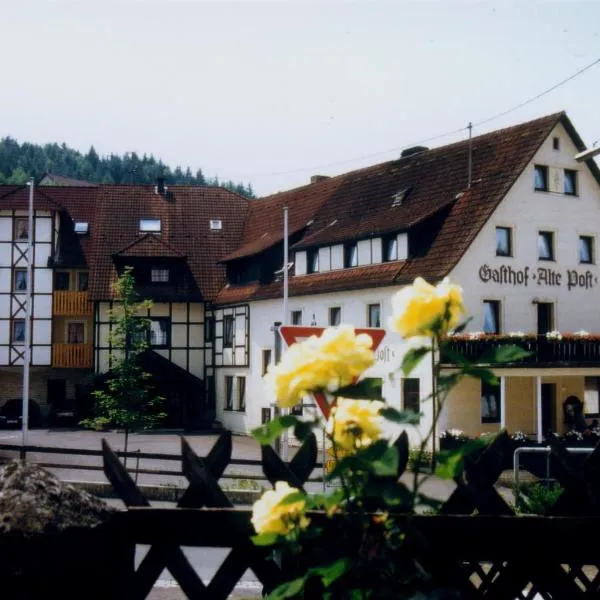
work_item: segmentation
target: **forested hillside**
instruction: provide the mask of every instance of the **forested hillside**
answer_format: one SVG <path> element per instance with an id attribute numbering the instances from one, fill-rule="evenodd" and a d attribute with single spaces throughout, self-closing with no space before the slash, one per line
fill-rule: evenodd
<path id="1" fill-rule="evenodd" d="M 39 145 L 25 142 L 21 144 L 8 136 L 0 140 L 0 184 L 23 184 L 32 176 L 38 179 L 46 172 L 96 183 L 104 183 L 149 184 L 155 182 L 157 176 L 165 176 L 167 184 L 202 185 L 216 185 L 228 188 L 249 197 L 254 197 L 251 184 L 237 183 L 230 181 L 221 181 L 216 178 L 205 177 L 199 168 L 194 174 L 188 166 L 184 171 L 179 165 L 173 170 L 161 161 L 145 154 L 141 157 L 135 153 L 127 153 L 122 156 L 114 154 L 100 157 L 92 145 L 87 155 L 58 143 Z"/>

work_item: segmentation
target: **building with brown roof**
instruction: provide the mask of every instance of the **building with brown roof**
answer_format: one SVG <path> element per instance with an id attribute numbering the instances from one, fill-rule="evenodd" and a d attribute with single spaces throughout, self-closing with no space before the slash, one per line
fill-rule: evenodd
<path id="1" fill-rule="evenodd" d="M 586 148 L 564 112 L 433 149 L 418 147 L 404 152 L 397 159 L 333 177 L 314 177 L 308 185 L 252 201 L 222 188 L 155 185 L 50 186 L 35 189 L 32 365 L 39 375 L 34 379 L 32 397 L 45 406 L 49 398 L 74 399 L 89 373 L 106 373 L 110 367 L 110 309 L 114 302 L 110 286 L 126 266 L 133 266 L 140 294 L 154 300 L 146 363 L 169 398 L 167 425 L 191 427 L 217 420 L 236 432 L 246 432 L 270 415 L 274 400 L 266 392 L 261 378 L 275 353 L 273 322 L 321 327 L 346 322 L 359 327 L 384 327 L 391 314 L 391 295 L 419 275 L 435 283 L 446 276 L 462 285 L 471 322 L 461 348 L 474 356 L 490 340 L 480 336 L 522 332 L 536 339 L 536 360 L 495 368 L 502 385 L 491 390 L 467 379 L 449 400 L 441 426 L 461 428 L 471 435 L 504 427 L 540 436 L 547 429 L 561 430 L 563 401 L 573 394 L 585 400 L 589 416 L 600 412 L 598 386 L 600 367 L 590 352 L 600 351 L 600 342 L 588 339 L 585 353 L 577 342 L 546 346 L 547 332 L 600 331 L 600 315 L 596 308 L 600 173 L 592 157 L 574 158 Z M 28 190 L 17 185 L 0 188 L 0 278 L 0 401 L 18 395 L 22 360 L 24 243 L 29 232 L 23 230 Z M 393 406 L 421 411 L 421 425 L 410 432 L 414 442 L 431 420 L 430 371 L 423 363 L 408 377 L 385 378 L 384 393 Z M 406 349 L 402 339 L 387 334 L 373 376 L 381 376 L 398 363 Z M 283 207 L 289 214 L 289 311 L 283 315 Z"/>

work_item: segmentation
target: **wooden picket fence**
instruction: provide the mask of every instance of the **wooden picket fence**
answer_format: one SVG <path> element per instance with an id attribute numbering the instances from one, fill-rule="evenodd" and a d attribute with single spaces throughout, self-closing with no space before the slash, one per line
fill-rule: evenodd
<path id="1" fill-rule="evenodd" d="M 525 599 L 555 599 L 600 598 L 600 458 L 598 447 L 587 459 L 582 467 L 558 444 L 552 450 L 557 466 L 557 479 L 565 490 L 550 511 L 552 517 L 517 516 L 495 487 L 511 445 L 507 435 L 501 435 L 475 460 L 467 460 L 463 475 L 456 479 L 456 488 L 436 515 L 396 516 L 399 520 L 410 519 L 412 530 L 418 532 L 423 555 L 417 558 L 437 584 L 460 591 L 460 598 Z M 152 508 L 107 443 L 103 443 L 104 469 L 108 478 L 129 509 L 116 515 L 114 523 L 121 539 L 133 544 L 148 544 L 150 549 L 138 568 L 132 572 L 126 598 L 145 599 L 163 570 L 167 568 L 187 597 L 218 600 L 227 598 L 249 567 L 262 584 L 265 593 L 291 576 L 270 557 L 269 549 L 256 547 L 248 540 L 253 533 L 249 510 L 234 509 L 218 483 L 233 453 L 231 434 L 223 433 L 206 457 L 196 455 L 186 440 L 182 438 L 182 465 L 189 485 L 175 509 Z M 262 447 L 262 464 L 266 478 L 272 483 L 283 479 L 294 487 L 303 488 L 315 466 L 317 458 L 316 440 L 311 436 L 287 464 L 269 447 Z M 202 581 L 182 551 L 182 546 L 222 547 L 232 549 L 210 582 Z M 397 442 L 401 457 L 398 476 L 407 468 L 408 442 L 405 436 Z"/>

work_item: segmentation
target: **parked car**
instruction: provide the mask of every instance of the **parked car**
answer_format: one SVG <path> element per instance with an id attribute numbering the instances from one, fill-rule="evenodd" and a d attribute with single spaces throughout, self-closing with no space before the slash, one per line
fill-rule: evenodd
<path id="1" fill-rule="evenodd" d="M 22 425 L 22 398 L 14 398 L 6 401 L 0 408 L 0 427 L 12 429 L 20 429 Z M 38 403 L 34 400 L 29 400 L 29 428 L 39 427 L 41 424 L 41 412 Z"/>

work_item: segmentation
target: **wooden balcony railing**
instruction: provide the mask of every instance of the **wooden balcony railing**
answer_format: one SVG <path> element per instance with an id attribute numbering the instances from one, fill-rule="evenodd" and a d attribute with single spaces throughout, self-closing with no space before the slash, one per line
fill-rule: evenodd
<path id="1" fill-rule="evenodd" d="M 92 344 L 55 343 L 53 345 L 52 366 L 56 368 L 92 368 L 93 364 L 93 351 Z"/>
<path id="2" fill-rule="evenodd" d="M 89 295 L 87 291 L 54 291 L 53 296 L 53 314 L 56 316 L 71 316 L 92 315 L 92 303 L 89 299 Z"/>
<path id="3" fill-rule="evenodd" d="M 600 339 L 573 338 L 557 340 L 548 339 L 543 336 L 521 338 L 512 338 L 473 340 L 452 340 L 448 346 L 451 351 L 458 353 L 471 362 L 482 364 L 494 364 L 489 360 L 490 352 L 501 345 L 516 345 L 529 352 L 529 356 L 513 363 L 505 364 L 510 367 L 559 366 L 557 367 L 600 365 Z M 451 364 L 455 362 L 452 358 L 445 357 L 441 359 L 444 364 Z"/>

